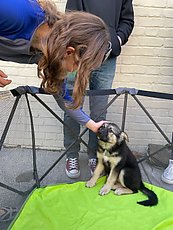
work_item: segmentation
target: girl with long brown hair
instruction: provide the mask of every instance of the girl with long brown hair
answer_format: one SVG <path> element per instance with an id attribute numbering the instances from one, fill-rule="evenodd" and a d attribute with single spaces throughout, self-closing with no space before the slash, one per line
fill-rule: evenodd
<path id="1" fill-rule="evenodd" d="M 73 12 L 65 14 L 58 12 L 54 3 L 48 0 L 7 0 L 1 2 L 0 9 L 0 60 L 22 63 L 38 63 L 38 75 L 42 80 L 42 87 L 48 92 L 58 96 L 58 101 L 61 107 L 71 115 L 76 121 L 97 133 L 98 128 L 105 122 L 103 121 L 97 123 L 92 120 L 82 111 L 81 106 L 86 88 L 89 80 L 90 74 L 93 70 L 99 67 L 110 52 L 109 33 L 105 24 L 100 18 L 91 14 L 82 12 Z M 72 97 L 71 99 L 66 88 L 65 80 L 68 72 L 77 71 Z M 3 87 L 11 82 L 4 73 L 0 70 L 0 86 Z"/>

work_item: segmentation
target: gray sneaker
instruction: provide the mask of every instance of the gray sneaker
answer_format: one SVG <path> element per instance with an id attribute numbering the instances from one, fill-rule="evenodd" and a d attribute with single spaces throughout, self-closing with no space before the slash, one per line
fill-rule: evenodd
<path id="1" fill-rule="evenodd" d="M 169 165 L 168 166 L 164 171 L 161 177 L 162 181 L 169 184 L 173 184 L 173 160 L 171 159 L 169 159 Z"/>
<path id="2" fill-rule="evenodd" d="M 78 158 L 70 158 L 66 159 L 66 166 L 65 171 L 66 169 L 66 175 L 70 178 L 74 179 L 79 177 L 80 176 L 79 163 Z"/>
<path id="3" fill-rule="evenodd" d="M 95 169 L 97 164 L 97 159 L 96 158 L 93 158 L 89 159 L 88 165 L 90 169 L 91 175 L 93 175 Z"/>

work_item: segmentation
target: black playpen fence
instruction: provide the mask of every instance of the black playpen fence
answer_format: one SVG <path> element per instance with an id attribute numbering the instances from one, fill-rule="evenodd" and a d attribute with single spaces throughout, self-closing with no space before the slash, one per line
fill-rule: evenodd
<path id="1" fill-rule="evenodd" d="M 8 132 L 16 110 L 21 96 L 25 96 L 30 119 L 31 132 L 32 142 L 32 153 L 33 175 L 35 181 L 34 185 L 30 189 L 26 191 L 22 191 L 12 187 L 4 183 L 0 182 L 0 186 L 4 188 L 19 194 L 21 195 L 25 195 L 31 192 L 35 187 L 40 187 L 40 183 L 58 163 L 66 154 L 67 151 L 78 141 L 88 147 L 87 143 L 82 139 L 83 135 L 87 132 L 87 128 L 82 131 L 79 136 L 76 136 L 76 139 L 58 158 L 45 172 L 42 176 L 38 177 L 37 160 L 37 153 L 35 141 L 36 141 L 35 134 L 34 124 L 32 111 L 29 99 L 27 94 L 31 95 L 60 122 L 65 125 L 69 128 L 73 135 L 75 135 L 71 127 L 67 126 L 61 118 L 61 117 L 54 112 L 38 95 L 45 94 L 43 89 L 31 86 L 21 86 L 16 88 L 9 91 L 4 91 L 0 92 L 0 97 L 8 97 L 8 94 L 13 95 L 15 98 L 14 103 L 11 110 L 8 118 L 2 133 L 0 141 L 0 150 L 1 150 L 6 137 Z M 126 122 L 127 108 L 128 97 L 131 96 L 137 103 L 166 141 L 168 143 L 156 151 L 152 152 L 150 155 L 144 156 L 138 159 L 138 163 L 143 167 L 144 171 L 148 178 L 149 178 L 145 169 L 142 164 L 142 162 L 151 157 L 155 155 L 159 152 L 164 150 L 166 148 L 171 150 L 171 159 L 173 159 L 173 133 L 171 140 L 169 138 L 161 128 L 155 120 L 147 110 L 138 98 L 140 96 L 162 99 L 173 100 L 173 94 L 164 93 L 141 90 L 138 90 L 134 88 L 114 88 L 116 89 L 94 90 L 86 91 L 86 96 L 97 96 L 112 95 L 112 98 L 105 107 L 100 116 L 106 111 L 119 96 L 123 94 L 124 95 L 123 104 L 122 120 L 121 125 L 121 130 L 124 131 Z"/>

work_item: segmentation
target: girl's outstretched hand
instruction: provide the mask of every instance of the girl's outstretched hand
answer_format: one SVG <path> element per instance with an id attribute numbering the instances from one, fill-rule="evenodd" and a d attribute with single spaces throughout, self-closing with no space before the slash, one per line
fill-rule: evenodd
<path id="1" fill-rule="evenodd" d="M 106 121 L 102 121 L 96 122 L 91 119 L 86 123 L 86 127 L 96 133 L 97 133 L 98 129 L 105 123 L 106 123 Z"/>
<path id="2" fill-rule="evenodd" d="M 2 71 L 0 69 L 0 87 L 3 87 L 11 83 L 11 80 L 7 79 L 8 76 Z"/>

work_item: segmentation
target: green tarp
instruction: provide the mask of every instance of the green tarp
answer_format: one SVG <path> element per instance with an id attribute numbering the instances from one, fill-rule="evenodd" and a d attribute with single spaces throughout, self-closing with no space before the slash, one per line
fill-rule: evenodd
<path id="1" fill-rule="evenodd" d="M 146 196 L 140 192 L 136 194 L 117 196 L 111 191 L 108 195 L 102 196 L 98 195 L 99 190 L 104 183 L 106 177 L 102 177 L 94 188 L 85 188 L 85 182 L 79 182 L 72 184 L 64 184 L 36 189 L 30 196 L 21 210 L 17 218 L 9 228 L 13 230 L 173 230 L 173 194 L 172 192 L 147 184 L 145 185 L 157 193 L 159 200 L 159 204 L 154 207 L 145 207 L 138 204 L 136 202 L 146 199 Z"/>

